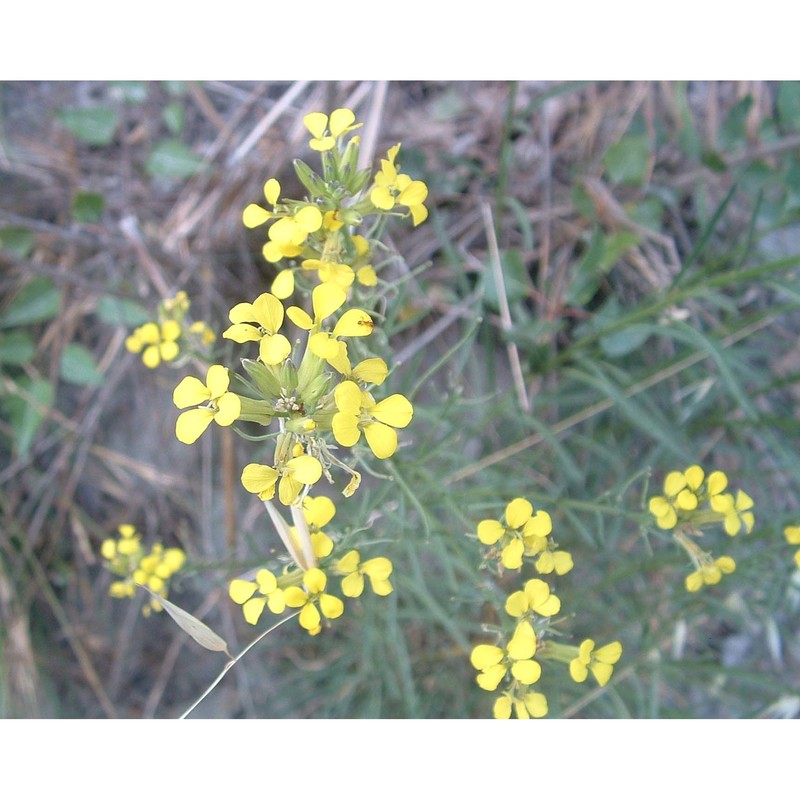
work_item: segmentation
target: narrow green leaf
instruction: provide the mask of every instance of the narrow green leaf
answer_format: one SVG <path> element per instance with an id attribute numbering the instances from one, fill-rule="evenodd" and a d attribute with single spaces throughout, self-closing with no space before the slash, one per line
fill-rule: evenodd
<path id="1" fill-rule="evenodd" d="M 617 358 L 627 355 L 642 346 L 652 333 L 652 325 L 638 325 L 634 324 L 624 329 L 600 338 L 599 343 L 602 350 L 608 357 Z"/>
<path id="2" fill-rule="evenodd" d="M 62 380 L 81 386 L 100 386 L 104 380 L 103 374 L 99 372 L 93 355 L 86 347 L 77 343 L 71 343 L 64 346 L 59 366 L 59 374 Z"/>
<path id="3" fill-rule="evenodd" d="M 71 108 L 62 110 L 57 116 L 69 131 L 80 141 L 93 146 L 105 146 L 112 142 L 119 123 L 118 113 L 114 109 L 107 107 L 95 107 L 93 108 Z"/>
<path id="4" fill-rule="evenodd" d="M 179 179 L 191 177 L 201 171 L 203 167 L 203 160 L 182 142 L 175 139 L 165 139 L 156 144 L 146 163 L 146 170 L 153 176 Z"/>

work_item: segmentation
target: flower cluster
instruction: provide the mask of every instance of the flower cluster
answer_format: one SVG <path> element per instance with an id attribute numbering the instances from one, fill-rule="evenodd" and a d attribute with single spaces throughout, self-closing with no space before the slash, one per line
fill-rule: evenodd
<path id="1" fill-rule="evenodd" d="M 360 143 L 359 136 L 348 136 L 361 126 L 350 109 L 340 108 L 328 115 L 314 111 L 303 118 L 311 137 L 308 145 L 321 156 L 323 174 L 317 174 L 303 161 L 295 160 L 295 172 L 309 195 L 301 200 L 282 197 L 282 188 L 277 178 L 268 178 L 263 187 L 265 204 L 250 203 L 244 210 L 242 218 L 247 229 L 267 226 L 267 240 L 262 249 L 265 260 L 281 267 L 271 286 L 271 294 L 280 299 L 287 299 L 294 293 L 296 278 L 314 278 L 323 283 L 331 283 L 346 289 L 355 283 L 363 287 L 376 287 L 378 280 L 372 261 L 378 242 L 356 232 L 359 226 L 374 228 L 370 218 L 380 219 L 388 216 L 411 216 L 414 226 L 424 221 L 428 213 L 424 204 L 429 190 L 424 183 L 398 171 L 397 160 L 400 144 L 391 147 L 373 179 L 370 169 L 357 169 Z"/>
<path id="2" fill-rule="evenodd" d="M 714 557 L 699 546 L 694 539 L 702 536 L 702 528 L 721 523 L 727 535 L 733 537 L 742 531 L 749 534 L 753 529 L 755 522 L 752 497 L 739 488 L 734 495 L 730 490 L 727 475 L 719 469 L 707 475 L 700 465 L 692 465 L 684 471 L 672 471 L 665 477 L 662 494 L 650 498 L 648 508 L 659 530 L 673 531 L 673 537 L 689 556 L 695 569 L 685 578 L 685 588 L 692 593 L 698 591 L 704 586 L 720 583 L 723 575 L 734 573 L 736 566 L 735 561 L 729 556 Z"/>
<path id="3" fill-rule="evenodd" d="M 176 362 L 183 351 L 185 355 L 200 354 L 204 355 L 216 339 L 216 335 L 204 321 L 187 322 L 186 316 L 191 304 L 185 292 L 180 290 L 175 297 L 169 298 L 161 303 L 158 310 L 158 321 L 150 321 L 136 328 L 126 340 L 125 345 L 129 352 L 141 354 L 144 365 L 153 369 L 157 367 L 163 362 Z"/>
<path id="4" fill-rule="evenodd" d="M 496 644 L 480 643 L 473 648 L 469 661 L 478 672 L 477 683 L 484 691 L 500 692 L 493 705 L 493 716 L 499 719 L 508 719 L 514 714 L 518 719 L 539 718 L 547 715 L 548 707 L 546 695 L 532 688 L 542 676 L 541 662 L 549 660 L 569 663 L 569 675 L 578 683 L 585 681 L 590 671 L 601 687 L 607 683 L 622 652 L 621 644 L 617 641 L 595 650 L 594 641 L 587 639 L 579 647 L 552 640 L 552 620 L 561 610 L 561 601 L 543 579 L 533 578 L 507 596 L 504 606 L 505 615 L 512 621 L 495 630 Z M 564 575 L 573 568 L 572 556 L 558 549 L 550 537 L 552 530 L 552 519 L 545 510 L 534 511 L 533 505 L 525 498 L 516 498 L 507 505 L 502 520 L 483 520 L 477 526 L 478 541 L 491 548 L 483 562 L 498 562 L 507 570 L 519 570 L 528 557 L 538 573 Z"/>
<path id="5" fill-rule="evenodd" d="M 313 636 L 321 633 L 323 621 L 337 619 L 345 612 L 344 600 L 333 593 L 331 578 L 340 578 L 339 591 L 345 598 L 359 598 L 364 591 L 367 578 L 374 594 L 386 597 L 393 589 L 390 578 L 393 569 L 390 559 L 380 556 L 363 560 L 359 551 L 352 548 L 342 555 L 335 554 L 336 538 L 323 530 L 336 514 L 335 504 L 328 498 L 321 496 L 316 498 L 306 497 L 302 509 L 292 506 L 293 525 L 289 526 L 269 503 L 271 517 L 293 561 L 278 575 L 266 568 L 259 569 L 252 580 L 238 578 L 230 581 L 229 594 L 234 602 L 242 606 L 243 615 L 247 622 L 255 626 L 266 608 L 274 614 L 282 614 L 287 608 L 300 609 L 298 619 L 300 626 Z"/>
<path id="6" fill-rule="evenodd" d="M 322 476 L 333 484 L 332 469 L 344 469 L 350 477 L 342 493 L 349 497 L 359 485 L 361 475 L 333 452 L 338 448 L 355 448 L 363 440 L 376 459 L 390 458 L 398 448 L 398 431 L 411 423 L 414 408 L 402 393 L 376 399 L 373 391 L 385 382 L 389 371 L 385 360 L 374 356 L 351 361 L 352 354 L 375 329 L 375 320 L 366 309 L 348 306 L 348 289 L 356 278 L 366 287 L 376 283 L 372 266 L 367 264 L 370 242 L 350 230 L 368 215 L 389 213 L 362 195 L 370 180 L 369 171 L 356 171 L 357 138 L 344 145 L 341 139 L 356 127 L 352 113 L 339 109 L 330 116 L 309 114 L 305 121 L 313 136 L 311 147 L 323 154 L 323 177 L 317 176 L 305 164 L 296 168 L 311 196 L 303 201 L 279 201 L 280 185 L 272 178 L 264 187 L 269 209 L 252 203 L 244 210 L 244 223 L 249 227 L 270 223 L 264 254 L 269 261 L 292 261 L 277 279 L 280 287 L 233 306 L 229 313 L 230 324 L 221 337 L 253 349 L 242 362 L 246 377 L 228 371 L 223 365 L 211 365 L 204 381 L 189 375 L 175 389 L 172 400 L 182 412 L 175 427 L 178 440 L 192 445 L 213 421 L 225 427 L 237 421 L 269 428 L 275 423 L 275 451 L 270 463 L 249 462 L 240 477 L 244 487 L 265 502 L 276 496 L 284 505 L 299 504 Z M 300 271 L 314 272 L 320 281 L 312 290 L 310 309 L 297 304 L 285 307 L 282 300 L 295 291 L 293 272 L 299 258 Z M 404 192 L 413 187 L 413 199 L 420 198 L 420 183 L 400 174 L 395 182 L 403 186 L 390 210 L 407 201 L 416 222 L 422 221 L 418 207 Z M 287 329 L 287 321 L 305 336 L 304 343 Z M 383 178 L 374 181 L 385 189 Z"/>
<path id="7" fill-rule="evenodd" d="M 110 596 L 118 598 L 132 597 L 135 593 L 137 584 L 146 587 L 164 599 L 168 596 L 169 583 L 172 576 L 183 567 L 186 556 L 181 548 L 165 548 L 158 542 L 146 554 L 141 545 L 141 538 L 133 525 L 123 524 L 118 527 L 119 537 L 105 539 L 101 545 L 101 555 L 107 562 L 106 566 L 119 580 L 113 581 L 109 589 Z M 162 606 L 154 597 L 144 607 L 143 612 L 146 616 L 152 611 L 162 611 Z"/>
<path id="8" fill-rule="evenodd" d="M 511 570 L 519 570 L 526 558 L 533 560 L 534 567 L 540 575 L 554 573 L 561 576 L 569 572 L 573 566 L 572 556 L 567 552 L 560 550 L 552 538 L 552 521 L 550 515 L 544 510 L 535 511 L 531 503 L 523 498 L 517 498 L 508 503 L 502 520 L 488 519 L 479 522 L 477 529 L 477 536 L 480 542 L 492 548 L 486 556 L 487 560 L 499 561 L 502 567 Z"/>

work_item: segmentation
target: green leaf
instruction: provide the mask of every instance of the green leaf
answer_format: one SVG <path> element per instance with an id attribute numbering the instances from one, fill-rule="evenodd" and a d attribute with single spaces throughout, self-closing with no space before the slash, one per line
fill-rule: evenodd
<path id="1" fill-rule="evenodd" d="M 170 102 L 164 109 L 162 113 L 162 117 L 165 124 L 169 131 L 174 135 L 178 135 L 183 128 L 184 122 L 184 109 L 182 104 L 178 102 Z"/>
<path id="2" fill-rule="evenodd" d="M 641 185 L 644 181 L 644 177 L 647 169 L 649 156 L 649 142 L 646 135 L 628 135 L 609 148 L 603 160 L 608 176 L 612 182 L 619 184 Z"/>
<path id="3" fill-rule="evenodd" d="M 603 254 L 600 264 L 600 269 L 605 273 L 609 272 L 629 248 L 635 245 L 639 242 L 639 236 L 635 233 L 631 231 L 620 231 L 605 236 Z"/>
<path id="4" fill-rule="evenodd" d="M 36 277 L 25 284 L 2 314 L 0 314 L 0 328 L 16 326 L 22 324 L 31 324 L 52 319 L 56 316 L 60 308 L 61 296 L 61 290 L 57 289 L 49 278 L 43 277 Z"/>
<path id="5" fill-rule="evenodd" d="M 36 240 L 34 233 L 27 229 L 22 227 L 11 226 L 0 229 L 0 247 L 18 258 L 25 258 L 30 255 L 35 245 Z"/>
<path id="6" fill-rule="evenodd" d="M 85 223 L 95 223 L 100 220 L 105 207 L 105 200 L 103 196 L 98 193 L 79 191 L 74 194 L 72 205 L 72 213 L 74 221 Z"/>
<path id="7" fill-rule="evenodd" d="M 45 412 L 52 404 L 54 397 L 53 385 L 45 379 L 31 379 L 25 376 L 17 384 L 22 396 L 12 395 L 5 398 L 5 404 L 8 410 L 12 425 L 15 447 L 20 458 L 26 458 L 43 420 Z"/>
<path id="8" fill-rule="evenodd" d="M 158 602 L 182 630 L 189 634 L 198 644 L 207 649 L 213 651 L 223 652 L 231 658 L 233 658 L 224 639 L 223 639 L 204 623 L 189 613 L 173 603 L 163 598 L 145 586 L 138 584 L 144 589 Z"/>
<path id="9" fill-rule="evenodd" d="M 654 231 L 660 232 L 663 224 L 664 208 L 664 203 L 660 198 L 653 196 L 649 196 L 636 203 L 628 210 L 628 216 L 636 223 Z"/>
<path id="10" fill-rule="evenodd" d="M 727 164 L 721 154 L 714 150 L 708 150 L 703 153 L 701 160 L 701 163 L 709 169 L 715 172 L 720 173 L 726 172 Z"/>
<path id="11" fill-rule="evenodd" d="M 155 146 L 146 163 L 146 169 L 153 176 L 168 178 L 187 178 L 200 172 L 203 168 L 203 160 L 192 152 L 187 146 L 177 139 L 166 139 L 161 141 Z"/>
<path id="12" fill-rule="evenodd" d="M 110 144 L 114 138 L 119 122 L 118 114 L 114 109 L 107 107 L 95 107 L 93 108 L 75 108 L 65 109 L 58 113 L 58 117 L 62 122 L 78 140 L 90 145 L 103 146 Z"/>
<path id="13" fill-rule="evenodd" d="M 104 382 L 104 376 L 98 370 L 94 356 L 86 347 L 77 343 L 71 343 L 64 346 L 59 366 L 59 374 L 62 380 L 81 386 L 99 386 Z"/>
<path id="14" fill-rule="evenodd" d="M 617 358 L 627 355 L 643 345 L 652 333 L 652 327 L 648 325 L 640 325 L 634 324 L 624 329 L 600 338 L 599 343 L 602 350 L 608 357 Z"/>
<path id="15" fill-rule="evenodd" d="M 36 349 L 32 339 L 26 331 L 13 331 L 0 336 L 0 364 L 14 365 L 17 366 L 28 363 L 32 360 Z"/>
<path id="16" fill-rule="evenodd" d="M 779 83 L 777 97 L 777 105 L 778 113 L 782 127 L 791 130 L 796 130 L 800 129 L 800 81 L 783 81 Z"/>
<path id="17" fill-rule="evenodd" d="M 150 315 L 146 309 L 134 301 L 110 295 L 104 295 L 98 302 L 95 310 L 98 317 L 107 324 L 128 327 L 137 327 L 150 320 Z"/>

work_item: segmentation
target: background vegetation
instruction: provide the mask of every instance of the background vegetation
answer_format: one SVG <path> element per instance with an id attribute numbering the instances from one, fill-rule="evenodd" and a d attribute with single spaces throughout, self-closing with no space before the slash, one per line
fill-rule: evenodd
<path id="1" fill-rule="evenodd" d="M 241 225 L 241 212 L 273 175 L 296 197 L 291 159 L 308 156 L 302 114 L 347 105 L 364 121 L 363 148 L 375 159 L 400 140 L 403 170 L 429 184 L 431 217 L 420 227 L 396 226 L 384 269 L 385 313 L 377 341 L 396 365 L 391 388 L 411 396 L 417 412 L 397 454 L 339 511 L 345 527 L 367 527 L 395 564 L 395 593 L 384 602 L 356 604 L 320 638 L 286 625 L 249 654 L 195 713 L 215 717 L 482 717 L 490 714 L 490 697 L 476 686 L 468 654 L 518 575 L 495 584 L 482 569 L 475 525 L 521 494 L 553 515 L 556 539 L 575 557 L 576 569 L 557 582 L 566 637 L 621 640 L 626 650 L 606 689 L 578 686 L 550 663 L 541 683 L 554 717 L 795 717 L 800 710 L 799 586 L 782 526 L 797 523 L 800 265 L 800 83 L 300 83 L 5 83 L 0 92 L 0 715 L 29 717 L 173 717 L 185 710 L 222 668 L 222 657 L 201 650 L 164 615 L 142 619 L 141 603 L 111 600 L 97 547 L 121 523 L 135 523 L 146 537 L 185 547 L 191 564 L 170 597 L 208 622 L 238 651 L 256 635 L 226 596 L 227 580 L 278 544 L 258 503 L 239 486 L 238 476 L 252 445 L 216 430 L 191 449 L 175 440 L 171 391 L 182 375 L 163 367 L 152 372 L 123 348 L 129 329 L 153 316 L 159 300 L 184 288 L 197 314 L 221 330 L 231 305 L 266 290 L 274 273 L 260 255 L 261 239 Z M 697 595 L 685 593 L 686 558 L 664 535 L 650 529 L 644 503 L 670 471 L 696 462 L 725 472 L 755 499 L 756 527 L 749 537 L 710 539 L 709 548 L 736 558 L 737 572 Z"/>

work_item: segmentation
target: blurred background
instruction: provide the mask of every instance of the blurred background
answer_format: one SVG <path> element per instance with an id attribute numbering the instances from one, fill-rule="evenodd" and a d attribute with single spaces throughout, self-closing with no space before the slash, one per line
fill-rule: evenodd
<path id="1" fill-rule="evenodd" d="M 576 570 L 557 581 L 567 641 L 620 639 L 625 649 L 615 681 L 604 691 L 546 671 L 542 684 L 554 716 L 635 717 L 796 716 L 800 710 L 798 584 L 782 528 L 798 521 L 800 359 L 797 270 L 800 259 L 800 82 L 130 82 L 0 83 L 0 715 L 15 717 L 175 717 L 184 711 L 221 670 L 225 658 L 197 647 L 164 613 L 143 618 L 144 598 L 113 600 L 98 547 L 121 523 L 135 524 L 145 540 L 186 549 L 188 566 L 173 582 L 170 598 L 211 625 L 238 652 L 256 635 L 227 596 L 228 579 L 264 561 L 279 543 L 259 505 L 238 483 L 254 445 L 217 428 L 191 448 L 175 440 L 172 390 L 187 370 L 149 369 L 124 348 L 126 337 L 180 289 L 188 292 L 193 314 L 221 333 L 231 306 L 267 291 L 276 271 L 261 255 L 264 234 L 242 226 L 242 208 L 263 199 L 263 182 L 277 176 L 287 197 L 303 196 L 291 164 L 296 157 L 317 166 L 302 119 L 309 111 L 351 107 L 359 118 L 365 163 L 374 164 L 400 141 L 402 170 L 429 185 L 427 222 L 389 225 L 377 354 L 396 366 L 389 389 L 411 395 L 417 413 L 391 466 L 381 464 L 336 521 L 347 529 L 366 527 L 395 563 L 395 593 L 358 604 L 319 638 L 287 624 L 250 653 L 195 712 L 208 717 L 485 717 L 491 701 L 475 684 L 468 653 L 493 621 L 516 576 L 492 577 L 483 568 L 474 526 L 520 495 L 551 511 L 559 544 L 574 554 Z M 738 572 L 698 596 L 685 593 L 686 556 L 647 526 L 646 502 L 670 471 L 695 463 L 723 470 L 755 499 L 757 527 L 748 538 L 709 537 L 708 548 L 735 556 Z M 219 363 L 234 363 L 235 348 L 219 339 Z"/>

